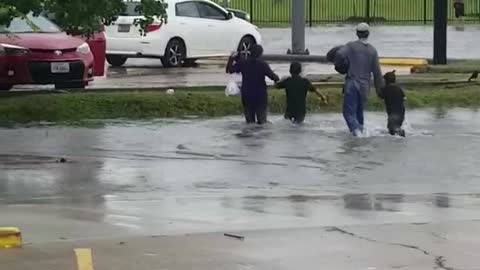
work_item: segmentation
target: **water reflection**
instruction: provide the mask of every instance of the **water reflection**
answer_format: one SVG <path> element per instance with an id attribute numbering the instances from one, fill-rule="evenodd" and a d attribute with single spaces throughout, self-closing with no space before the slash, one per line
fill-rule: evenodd
<path id="1" fill-rule="evenodd" d="M 266 210 L 267 204 L 269 200 L 264 199 L 250 198 L 245 198 L 247 199 L 243 200 L 243 209 L 249 211 L 251 211 L 257 213 L 266 213 Z"/>
<path id="2" fill-rule="evenodd" d="M 311 216 L 311 211 L 309 211 L 309 206 L 308 199 L 302 196 L 290 196 L 290 200 L 292 209 L 294 216 L 301 217 L 306 217 Z"/>
<path id="3" fill-rule="evenodd" d="M 101 182 L 100 172 L 104 162 L 102 158 L 96 156 L 90 157 L 86 160 L 79 158 L 74 158 L 61 167 L 56 175 L 55 183 L 62 195 L 61 199 L 63 202 L 57 202 L 59 205 L 66 204 L 76 205 L 74 209 L 70 208 L 60 208 L 59 214 L 65 217 L 72 219 L 98 221 L 103 220 L 105 213 L 105 188 Z M 84 133 L 82 132 L 74 133 L 67 137 L 60 152 L 67 153 L 78 153 L 79 150 L 76 143 L 80 141 L 85 145 L 93 147 L 102 145 L 101 136 L 101 129 L 91 129 Z M 85 211 L 86 208 L 95 211 Z"/>
<path id="4" fill-rule="evenodd" d="M 405 201 L 405 196 L 401 194 L 346 194 L 343 196 L 344 206 L 346 209 L 366 211 L 382 211 L 397 212 L 401 211 L 401 204 Z"/>
<path id="5" fill-rule="evenodd" d="M 448 114 L 448 110 L 446 108 L 440 107 L 436 107 L 434 111 L 434 116 L 436 120 L 437 118 L 437 120 L 446 118 L 447 114 Z"/>
<path id="6" fill-rule="evenodd" d="M 449 208 L 450 206 L 450 197 L 446 194 L 437 194 L 439 195 L 435 195 L 434 199 L 435 197 L 434 203 L 436 207 L 441 208 Z"/>

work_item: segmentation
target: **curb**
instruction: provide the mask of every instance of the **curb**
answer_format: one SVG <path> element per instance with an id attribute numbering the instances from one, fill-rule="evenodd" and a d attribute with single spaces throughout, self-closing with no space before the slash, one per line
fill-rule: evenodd
<path id="1" fill-rule="evenodd" d="M 7 248 L 18 247 L 22 246 L 22 241 L 21 232 L 18 228 L 14 227 L 0 227 L 0 249 L 3 248 Z"/>
<path id="2" fill-rule="evenodd" d="M 289 61 L 310 62 L 329 63 L 326 56 L 320 55 L 298 55 L 276 54 L 265 54 L 264 57 L 265 60 L 274 61 L 284 61 L 291 62 Z M 429 60 L 425 58 L 417 58 L 395 57 L 380 57 L 380 65 L 406 66 L 421 66 L 428 65 Z"/>
<path id="3" fill-rule="evenodd" d="M 380 63 L 381 65 L 402 66 L 424 66 L 428 65 L 428 61 L 427 59 L 417 58 L 409 58 L 391 57 L 387 57 L 383 58 L 384 57 L 380 58 Z"/>

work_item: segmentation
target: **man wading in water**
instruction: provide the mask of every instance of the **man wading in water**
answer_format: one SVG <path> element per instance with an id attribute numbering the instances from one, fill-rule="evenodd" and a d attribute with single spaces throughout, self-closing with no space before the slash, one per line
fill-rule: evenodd
<path id="1" fill-rule="evenodd" d="M 365 23 L 361 23 L 356 27 L 356 32 L 359 39 L 356 41 L 350 42 L 339 48 L 335 55 L 335 66 L 345 68 L 346 72 L 344 91 L 343 110 L 343 115 L 350 131 L 354 136 L 358 136 L 362 134 L 364 130 L 364 107 L 366 104 L 370 87 L 371 74 L 373 73 L 376 91 L 379 96 L 382 87 L 384 83 L 380 66 L 378 54 L 375 48 L 367 42 L 369 35 L 369 25 Z"/>

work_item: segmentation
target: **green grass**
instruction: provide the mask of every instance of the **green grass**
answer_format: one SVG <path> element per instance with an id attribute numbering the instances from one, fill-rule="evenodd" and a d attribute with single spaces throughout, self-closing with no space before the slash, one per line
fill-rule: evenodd
<path id="1" fill-rule="evenodd" d="M 370 0 L 370 18 L 380 19 L 378 23 L 423 23 L 425 19 L 429 22 L 433 21 L 433 0 Z M 355 18 L 359 19 L 366 17 L 367 0 L 311 0 L 312 12 L 312 21 L 315 23 L 342 23 Z M 254 23 L 264 24 L 273 23 L 286 23 L 290 22 L 291 14 L 291 0 L 230 0 L 230 7 L 243 10 L 250 13 Z M 466 21 L 473 21 L 478 22 L 480 19 L 480 3 L 476 0 L 465 0 Z M 452 3 L 448 0 L 449 10 L 448 12 L 450 21 L 454 19 L 454 12 Z M 307 21 L 309 20 L 310 8 L 310 0 L 306 0 L 306 11 Z M 224 0 L 217 0 L 221 4 Z M 253 3 L 252 7 L 249 3 Z"/>
<path id="2" fill-rule="evenodd" d="M 0 121 L 2 125 L 43 121 L 62 122 L 79 121 L 93 119 L 144 119 L 178 117 L 193 115 L 207 117 L 214 117 L 241 114 L 240 98 L 236 97 L 225 97 L 223 91 L 213 91 L 209 89 L 198 89 L 194 91 L 185 90 L 177 90 L 176 95 L 167 95 L 159 91 L 106 92 L 102 93 L 90 93 L 54 94 L 10 97 L 0 99 Z M 408 103 L 408 108 L 439 107 L 480 107 L 480 86 L 476 84 L 463 84 L 440 87 L 407 87 Z M 321 90 L 329 96 L 330 101 L 329 105 L 322 105 L 312 94 L 308 100 L 308 108 L 310 112 L 341 112 L 342 96 L 339 87 L 329 87 Z M 285 98 L 283 91 L 273 90 L 270 94 L 270 113 L 280 113 L 284 112 Z M 383 103 L 372 95 L 369 101 L 368 110 L 383 110 Z"/>

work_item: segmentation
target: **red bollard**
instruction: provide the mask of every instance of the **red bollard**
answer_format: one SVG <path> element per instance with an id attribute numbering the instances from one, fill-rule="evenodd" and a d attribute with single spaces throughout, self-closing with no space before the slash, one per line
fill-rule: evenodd
<path id="1" fill-rule="evenodd" d="M 94 57 L 94 76 L 104 76 L 105 72 L 106 50 L 106 38 L 102 27 L 101 31 L 94 33 L 94 34 L 91 38 L 86 41 L 89 45 L 92 53 Z"/>

